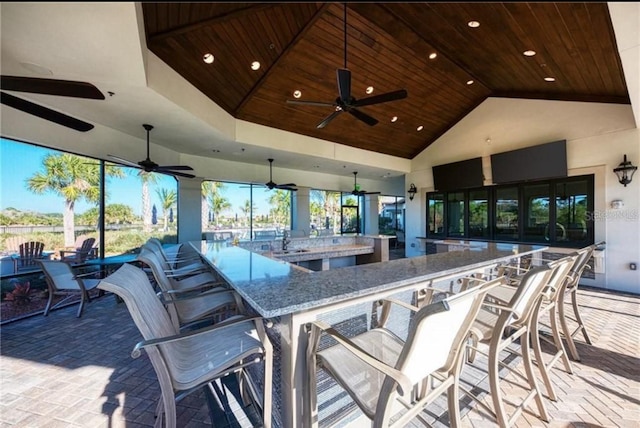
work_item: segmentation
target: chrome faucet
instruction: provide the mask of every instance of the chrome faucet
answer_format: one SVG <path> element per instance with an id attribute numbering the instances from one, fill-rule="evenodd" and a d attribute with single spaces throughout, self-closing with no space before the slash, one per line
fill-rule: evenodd
<path id="1" fill-rule="evenodd" d="M 285 251 L 287 250 L 287 247 L 290 242 L 291 242 L 289 238 L 288 240 L 288 234 L 286 230 L 283 233 L 282 246 L 282 250 Z"/>

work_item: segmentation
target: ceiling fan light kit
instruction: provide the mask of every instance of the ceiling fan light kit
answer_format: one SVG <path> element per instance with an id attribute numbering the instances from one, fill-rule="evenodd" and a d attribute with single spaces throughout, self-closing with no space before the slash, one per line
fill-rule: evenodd
<path id="1" fill-rule="evenodd" d="M 358 108 L 403 99 L 408 96 L 407 90 L 403 89 L 364 98 L 359 100 L 352 96 L 351 87 L 351 73 L 347 66 L 347 7 L 345 2 L 344 7 L 344 68 L 338 68 L 336 74 L 338 91 L 339 95 L 333 103 L 316 101 L 292 100 L 287 100 L 287 103 L 292 104 L 331 107 L 335 110 L 330 114 L 317 125 L 318 130 L 324 128 L 342 112 L 346 112 L 370 126 L 375 126 L 379 121 L 371 116 L 358 109 Z"/>

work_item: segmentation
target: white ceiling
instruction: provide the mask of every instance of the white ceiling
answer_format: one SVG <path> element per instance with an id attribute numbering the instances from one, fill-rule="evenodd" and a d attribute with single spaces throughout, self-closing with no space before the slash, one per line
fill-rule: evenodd
<path id="1" fill-rule="evenodd" d="M 364 151 L 235 120 L 165 65 L 146 49 L 140 4 L 128 2 L 86 3 L 38 3 L 4 2 L 0 4 L 1 28 L 1 48 L 0 69 L 3 75 L 25 76 L 87 81 L 97 86 L 106 96 L 106 100 L 91 100 L 22 93 L 12 94 L 95 124 L 96 128 L 88 133 L 90 137 L 7 107 L 2 106 L 2 136 L 53 146 L 63 146 L 73 139 L 77 153 L 108 159 L 109 154 L 136 161 L 145 157 L 145 132 L 141 125 L 148 122 L 156 127 L 151 134 L 151 158 L 159 163 L 181 161 L 193 155 L 268 166 L 267 158 L 274 158 L 278 167 L 353 177 L 352 172 L 358 170 L 358 178 L 379 180 L 383 176 L 399 177 L 411 171 L 411 161 Z M 639 90 L 637 65 L 627 65 L 635 60 L 629 53 L 621 54 L 626 73 L 635 73 L 632 78 L 626 75 L 632 102 L 639 99 L 630 90 Z M 637 26 L 623 24 L 615 30 L 620 45 L 619 28 L 623 28 L 625 34 L 631 33 L 624 43 L 637 51 Z M 629 21 L 623 15 L 612 13 L 615 28 L 619 19 Z M 545 123 L 531 124 L 530 129 L 545 129 Z M 475 131 L 480 135 L 491 131 L 481 129 Z M 171 149 L 165 151 L 156 149 L 155 145 Z M 635 114 L 638 123 L 638 107 L 636 103 Z M 493 117 L 491 126 L 497 126 Z M 198 171 L 199 176 L 207 175 Z"/>

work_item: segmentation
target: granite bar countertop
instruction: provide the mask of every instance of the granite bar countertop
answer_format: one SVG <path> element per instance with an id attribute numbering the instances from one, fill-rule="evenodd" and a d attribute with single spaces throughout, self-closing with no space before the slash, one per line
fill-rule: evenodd
<path id="1" fill-rule="evenodd" d="M 314 260 L 329 258 L 352 256 L 364 254 L 370 254 L 374 252 L 374 247 L 370 245 L 332 245 L 332 246 L 301 248 L 291 248 L 285 252 L 281 250 L 267 251 L 262 253 L 264 256 L 290 262 L 294 262 Z"/>
<path id="2" fill-rule="evenodd" d="M 472 246 L 468 250 L 437 254 L 345 267 L 333 270 L 305 272 L 284 261 L 273 259 L 238 247 L 216 242 L 196 241 L 191 243 L 222 276 L 261 316 L 268 318 L 291 314 L 325 306 L 423 281 L 434 279 L 465 270 L 478 268 L 544 250 L 546 246 L 487 243 Z"/>

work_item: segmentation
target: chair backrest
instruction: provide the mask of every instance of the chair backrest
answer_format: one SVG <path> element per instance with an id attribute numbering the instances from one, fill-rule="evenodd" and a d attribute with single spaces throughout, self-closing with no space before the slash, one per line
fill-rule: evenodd
<path id="1" fill-rule="evenodd" d="M 538 299 L 542 297 L 542 291 L 547 285 L 554 271 L 549 265 L 533 267 L 524 274 L 518 287 L 508 305 L 512 311 L 509 317 L 509 323 L 514 322 L 522 323 L 526 322 L 528 316 L 532 311 Z"/>
<path id="2" fill-rule="evenodd" d="M 412 320 L 406 342 L 397 363 L 396 368 L 403 372 L 410 380 L 414 384 L 436 371 L 449 371 L 458 360 L 463 349 L 471 327 L 480 309 L 485 296 L 490 289 L 505 282 L 506 278 L 497 278 L 454 295 L 446 299 L 426 305 L 418 311 Z"/>
<path id="3" fill-rule="evenodd" d="M 76 261 L 81 262 L 85 261 L 88 257 L 92 250 L 95 242 L 95 238 L 90 237 L 83 240 L 80 246 L 77 250 L 76 255 Z"/>
<path id="4" fill-rule="evenodd" d="M 41 266 L 48 284 L 53 291 L 62 290 L 81 290 L 78 280 L 74 278 L 74 273 L 71 267 L 67 262 L 56 260 L 38 260 L 38 262 Z"/>
<path id="5" fill-rule="evenodd" d="M 18 253 L 20 245 L 27 241 L 26 240 L 23 236 L 17 235 L 16 236 L 12 236 L 6 239 L 5 242 L 5 249 L 7 252 L 11 252 Z"/>
<path id="6" fill-rule="evenodd" d="M 36 259 L 41 259 L 44 248 L 44 243 L 37 241 L 29 241 L 19 245 L 19 248 L 21 263 L 22 266 L 31 266 L 36 264 Z"/>
<path id="7" fill-rule="evenodd" d="M 560 297 L 558 293 L 562 293 L 567 282 L 571 281 L 572 278 L 570 274 L 579 257 L 579 253 L 575 252 L 569 255 L 555 261 L 549 263 L 549 267 L 553 270 L 553 272 L 549 280 L 547 290 L 545 294 L 548 299 L 553 300 L 557 297 Z"/>
<path id="8" fill-rule="evenodd" d="M 118 295 L 125 303 L 137 327 L 145 340 L 169 336 L 177 334 L 177 330 L 160 300 L 156 295 L 146 273 L 141 269 L 129 264 L 124 263 L 117 271 L 105 278 L 98 284 L 98 288 Z"/>
<path id="9" fill-rule="evenodd" d="M 577 258 L 570 272 L 571 277 L 567 285 L 567 289 L 573 288 L 578 285 L 579 281 L 591 258 L 596 247 L 596 245 L 591 245 L 580 249 L 576 251 L 577 255 Z"/>
<path id="10" fill-rule="evenodd" d="M 136 258 L 136 260 L 140 261 L 150 268 L 156 281 L 163 292 L 167 292 L 173 289 L 171 280 L 167 275 L 165 271 L 165 264 L 162 259 L 162 257 L 155 251 L 143 246 Z"/>

